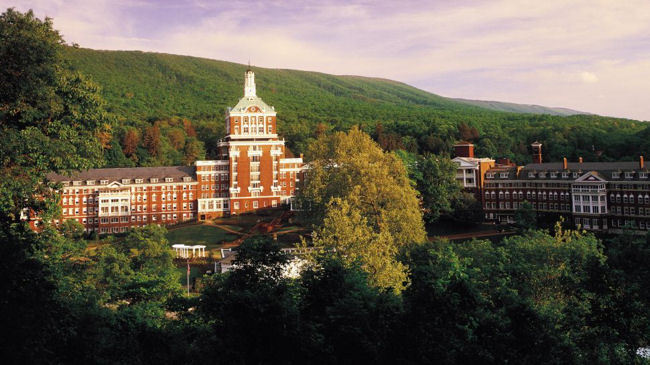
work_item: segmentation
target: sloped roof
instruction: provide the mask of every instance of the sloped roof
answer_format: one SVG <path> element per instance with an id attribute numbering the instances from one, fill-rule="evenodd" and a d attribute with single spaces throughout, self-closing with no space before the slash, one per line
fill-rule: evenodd
<path id="1" fill-rule="evenodd" d="M 55 173 L 51 173 L 47 175 L 48 180 L 55 182 L 70 181 L 102 180 L 119 181 L 122 179 L 142 179 L 157 178 L 161 179 L 168 178 L 174 178 L 174 181 L 179 181 L 184 177 L 190 177 L 195 180 L 195 166 L 169 166 L 167 167 L 145 167 L 123 168 L 109 168 L 91 169 L 74 173 L 70 176 L 67 176 Z"/>
<path id="2" fill-rule="evenodd" d="M 240 98 L 239 102 L 229 111 L 236 112 L 242 112 L 246 111 L 249 107 L 253 106 L 257 106 L 264 112 L 268 112 L 275 111 L 274 108 L 265 103 L 261 98 L 257 96 L 251 97 L 245 97 Z"/>

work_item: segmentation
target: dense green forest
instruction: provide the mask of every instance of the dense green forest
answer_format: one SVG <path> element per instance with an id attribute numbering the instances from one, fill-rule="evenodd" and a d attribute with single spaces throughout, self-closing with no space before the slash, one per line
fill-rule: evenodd
<path id="1" fill-rule="evenodd" d="M 451 144 L 460 139 L 473 141 L 477 146 L 477 155 L 493 157 L 508 157 L 520 163 L 530 162 L 528 147 L 535 139 L 543 143 L 546 161 L 560 160 L 563 156 L 575 161 L 580 155 L 587 161 L 626 159 L 635 159 L 650 152 L 650 127 L 643 122 L 592 115 L 561 116 L 545 114 L 526 114 L 495 111 L 435 95 L 398 82 L 381 79 L 255 67 L 259 96 L 277 109 L 280 132 L 294 153 L 306 152 L 308 144 L 320 133 L 347 129 L 358 124 L 387 150 L 401 149 L 417 153 L 451 153 Z M 223 118 L 226 107 L 234 105 L 242 95 L 244 65 L 193 57 L 131 51 L 103 51 L 66 47 L 63 54 L 72 67 L 87 75 L 101 86 L 101 93 L 107 102 L 107 108 L 115 117 L 112 146 L 122 145 L 122 151 L 114 150 L 107 158 L 108 165 L 143 164 L 182 164 L 192 162 L 195 157 L 214 156 L 217 140 L 223 137 Z M 160 142 L 158 148 L 146 144 L 144 135 L 157 121 L 160 125 Z M 190 156 L 186 157 L 185 140 L 195 138 L 193 134 L 177 126 L 184 123 L 193 126 L 201 146 L 193 141 Z M 124 141 L 128 129 L 134 130 L 129 143 Z M 168 135 L 175 128 L 174 137 Z"/>
<path id="2" fill-rule="evenodd" d="M 105 237 L 90 248 L 81 224 L 71 219 L 58 226 L 50 222 L 61 214 L 57 186 L 46 179 L 46 174 L 101 166 L 114 150 L 130 147 L 120 156 L 135 163 L 159 163 L 161 158 L 190 160 L 203 153 L 198 123 L 178 117 L 158 119 L 143 131 L 132 126 L 116 141 L 115 112 L 107 112 L 98 87 L 81 74 L 65 67 L 61 53 L 65 46 L 50 22 L 9 9 L 0 16 L 0 174 L 0 233 L 0 326 L 8 335 L 0 344 L 2 363 L 190 364 L 195 363 L 280 364 L 435 363 L 448 364 L 487 363 L 648 364 L 635 351 L 650 344 L 650 238 L 628 234 L 600 239 L 589 233 L 564 230 L 559 222 L 552 233 L 521 224 L 518 233 L 499 242 L 476 241 L 456 243 L 425 238 L 423 214 L 415 187 L 419 188 L 430 220 L 453 208 L 452 163 L 432 155 L 385 152 L 379 144 L 395 145 L 390 133 L 375 127 L 377 142 L 359 128 L 323 134 L 307 149 L 314 155 L 314 168 L 303 198 L 313 207 L 300 212 L 313 226 L 313 250 L 300 274 L 291 276 L 284 273 L 290 259 L 270 236 L 249 236 L 239 248 L 233 271 L 203 276 L 203 288 L 193 295 L 184 294 L 164 227 L 152 225 L 132 229 L 121 237 Z M 36 232 L 23 218 L 24 211 L 36 211 L 43 222 Z M 343 168 L 328 170 L 326 160 L 332 159 Z M 176 144 L 176 158 L 167 144 Z M 460 130 L 475 134 L 467 125 Z"/>

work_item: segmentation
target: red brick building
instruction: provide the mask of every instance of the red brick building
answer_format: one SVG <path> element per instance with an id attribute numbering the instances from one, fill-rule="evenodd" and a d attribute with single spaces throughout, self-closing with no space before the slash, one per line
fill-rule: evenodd
<path id="1" fill-rule="evenodd" d="M 538 215 L 563 216 L 574 225 L 588 230 L 606 232 L 620 232 L 624 227 L 642 232 L 650 230 L 650 172 L 642 156 L 636 161 L 612 162 L 583 162 L 582 157 L 576 162 L 569 162 L 566 158 L 561 162 L 542 163 L 541 144 L 536 142 L 532 146 L 534 163 L 524 166 L 512 166 L 496 165 L 485 172 L 482 200 L 485 220 L 503 223 L 514 223 L 514 214 L 524 201 L 529 202 Z"/>
<path id="2" fill-rule="evenodd" d="M 289 203 L 296 191 L 296 185 L 303 174 L 304 165 L 302 158 L 286 158 L 284 140 L 278 139 L 275 108 L 268 105 L 257 96 L 253 70 L 247 70 L 245 76 L 244 95 L 235 106 L 227 110 L 225 120 L 227 136 L 219 144 L 219 155 L 217 160 L 198 161 L 192 166 L 93 169 L 77 173 L 70 177 L 56 174 L 48 175 L 49 180 L 62 183 L 61 198 L 62 220 L 75 219 L 82 224 L 87 232 L 95 231 L 101 234 L 123 232 L 129 227 L 150 224 L 172 224 L 189 220 L 205 220 L 220 216 L 252 212 L 261 209 L 275 208 Z M 33 218 L 34 225 L 39 224 Z"/>

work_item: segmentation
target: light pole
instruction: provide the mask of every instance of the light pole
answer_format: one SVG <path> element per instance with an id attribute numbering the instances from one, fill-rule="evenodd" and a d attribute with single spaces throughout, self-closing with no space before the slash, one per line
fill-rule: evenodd
<path id="1" fill-rule="evenodd" d="M 186 273 L 187 281 L 187 294 L 189 297 L 190 293 L 190 261 L 188 257 L 187 260 L 187 275 Z"/>

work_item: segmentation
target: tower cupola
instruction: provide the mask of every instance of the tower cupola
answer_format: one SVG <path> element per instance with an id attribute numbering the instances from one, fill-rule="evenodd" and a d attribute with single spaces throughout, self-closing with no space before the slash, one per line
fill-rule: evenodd
<path id="1" fill-rule="evenodd" d="M 248 98 L 252 98 L 256 97 L 256 92 L 255 77 L 254 72 L 250 69 L 248 69 L 245 74 L 244 96 L 244 97 Z"/>

